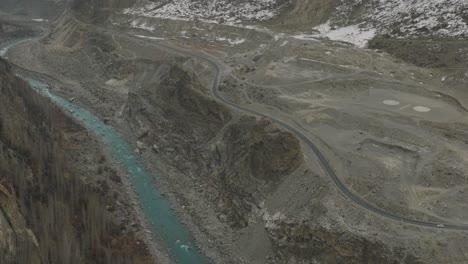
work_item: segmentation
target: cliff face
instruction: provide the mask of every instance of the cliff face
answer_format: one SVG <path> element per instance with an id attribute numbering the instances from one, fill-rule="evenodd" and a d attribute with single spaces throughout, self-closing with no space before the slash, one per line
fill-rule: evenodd
<path id="1" fill-rule="evenodd" d="M 100 186 L 90 187 L 79 178 L 79 171 L 94 167 L 92 162 L 85 166 L 78 162 L 80 145 L 90 139 L 85 130 L 75 123 L 60 110 L 48 101 L 32 91 L 28 84 L 14 75 L 7 62 L 0 60 L 0 239 L 0 263 L 151 263 L 146 248 L 141 247 L 131 232 L 122 232 L 123 228 L 112 221 L 108 208 L 114 205 L 107 198 L 108 187 L 104 181 Z"/>

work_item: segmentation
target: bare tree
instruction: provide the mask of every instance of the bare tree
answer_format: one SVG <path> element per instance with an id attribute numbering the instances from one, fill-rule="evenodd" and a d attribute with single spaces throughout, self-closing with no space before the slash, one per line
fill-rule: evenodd
<path id="1" fill-rule="evenodd" d="M 2 18 L 0 18 L 0 34 L 3 34 L 4 32 L 4 19 Z"/>

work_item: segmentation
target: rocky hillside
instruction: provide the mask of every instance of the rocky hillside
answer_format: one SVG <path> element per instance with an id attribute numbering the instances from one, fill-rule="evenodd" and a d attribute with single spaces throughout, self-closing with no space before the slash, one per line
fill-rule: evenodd
<path id="1" fill-rule="evenodd" d="M 401 39 L 416 38 L 466 38 L 468 35 L 468 2 L 461 0 L 415 0 L 411 1 L 397 0 L 371 0 L 367 1 L 355 0 L 351 1 L 345 0 L 336 1 L 334 8 L 330 13 L 327 21 L 326 21 L 314 28 L 320 32 L 320 35 L 327 37 L 333 40 L 340 40 L 350 42 L 360 46 L 365 46 L 367 42 L 376 36 L 392 37 Z"/>
<path id="2" fill-rule="evenodd" d="M 28 26 L 15 23 L 13 23 L 6 21 L 1 21 L 0 19 L 0 44 L 16 39 L 28 37 L 32 37 L 35 34 L 37 34 L 37 31 Z"/>
<path id="3" fill-rule="evenodd" d="M 468 33 L 468 2 L 463 0 L 414 0 L 410 1 L 398 0 L 379 0 L 363 1 L 359 0 L 347 1 L 341 0 L 329 22 L 329 26 L 358 25 L 362 28 L 375 29 L 378 34 L 387 34 L 391 36 L 400 37 L 466 37 Z"/>
<path id="4" fill-rule="evenodd" d="M 70 8 L 74 11 L 75 15 L 79 16 L 81 20 L 92 23 L 101 22 L 105 21 L 112 12 L 118 12 L 135 4 L 137 0 L 111 0 L 107 1 L 95 0 L 87 0 L 83 1 L 77 0 L 71 0 Z"/>
<path id="5" fill-rule="evenodd" d="M 109 208 L 115 208 L 114 203 L 120 196 L 109 191 L 110 183 L 105 179 L 115 172 L 103 168 L 107 166 L 101 154 L 92 150 L 89 143 L 93 144 L 86 131 L 48 101 L 35 93 L 25 82 L 14 75 L 8 63 L 0 58 L 0 263 L 126 263 L 153 263 L 142 243 L 135 239 L 134 234 L 114 220 Z M 97 179 L 96 183 L 84 184 L 83 175 Z M 91 159 L 83 166 L 80 159 Z M 101 166 L 101 172 L 97 171 L 97 166 Z"/>
<path id="6" fill-rule="evenodd" d="M 28 0 L 0 0 L 0 11 L 14 15 L 18 15 L 27 16 L 34 18 L 46 18 L 48 19 L 55 18 L 60 15 L 67 5 L 71 0 L 36 0 L 32 1 Z"/>
<path id="7" fill-rule="evenodd" d="M 263 199 L 286 177 L 296 170 L 304 162 L 298 140 L 290 134 L 278 128 L 269 121 L 244 116 L 236 117 L 228 109 L 209 98 L 202 92 L 203 88 L 195 75 L 175 66 L 169 69 L 168 75 L 160 75 L 163 81 L 155 80 L 148 84 L 146 80 L 140 80 L 144 88 L 132 90 L 125 111 L 126 117 L 140 140 L 148 146 L 153 146 L 153 151 L 166 156 L 177 167 L 187 175 L 192 175 L 197 184 L 206 185 L 205 192 L 216 198 L 210 201 L 216 208 L 217 214 L 233 228 L 246 227 L 251 213 L 258 208 Z M 154 65 L 147 65 L 139 75 L 145 76 Z M 163 70 L 155 68 L 155 73 Z M 191 125 L 186 127 L 187 122 Z"/>

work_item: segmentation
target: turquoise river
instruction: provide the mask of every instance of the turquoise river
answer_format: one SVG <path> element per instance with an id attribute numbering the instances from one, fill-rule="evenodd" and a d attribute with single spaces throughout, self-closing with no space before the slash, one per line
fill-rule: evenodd
<path id="1" fill-rule="evenodd" d="M 35 79 L 27 78 L 23 78 L 28 81 L 31 87 L 42 95 L 48 97 L 53 102 L 69 112 L 75 119 L 79 121 L 89 130 L 94 132 L 102 142 L 108 146 L 113 156 L 127 171 L 137 194 L 144 213 L 151 228 L 152 233 L 156 239 L 163 241 L 177 263 L 186 264 L 202 264 L 210 262 L 197 251 L 191 242 L 192 240 L 189 232 L 177 217 L 171 208 L 169 202 L 163 198 L 155 186 L 152 179 L 153 175 L 146 170 L 134 153 L 132 146 L 111 126 L 105 124 L 102 120 L 85 109 L 76 106 L 67 100 L 51 93 L 47 84 Z M 0 47 L 0 57 L 6 57 L 8 50 L 18 44 L 28 40 L 21 40 L 1 46 Z"/>

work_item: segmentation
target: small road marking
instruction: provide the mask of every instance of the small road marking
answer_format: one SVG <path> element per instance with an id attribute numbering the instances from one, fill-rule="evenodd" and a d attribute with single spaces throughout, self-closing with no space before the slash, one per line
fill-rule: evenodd
<path id="1" fill-rule="evenodd" d="M 401 110 L 402 110 L 412 105 L 410 104 L 407 105 L 400 108 L 398 109 Z"/>

